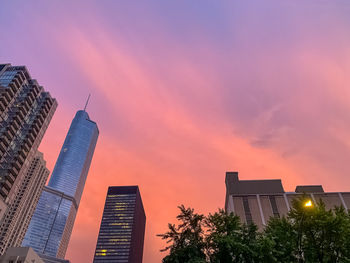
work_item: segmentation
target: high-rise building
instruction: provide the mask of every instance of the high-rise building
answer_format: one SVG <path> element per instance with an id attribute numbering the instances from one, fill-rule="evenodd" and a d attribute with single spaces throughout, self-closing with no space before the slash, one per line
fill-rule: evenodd
<path id="1" fill-rule="evenodd" d="M 112 262 L 135 263 L 142 263 L 145 228 L 146 218 L 139 189 L 138 186 L 121 186 L 119 187 L 109 187 L 107 195 L 97 243 L 94 259 L 94 263 Z"/>
<path id="2" fill-rule="evenodd" d="M 9 64 L 2 64 L 0 67 L 0 254 L 3 254 L 8 246 L 18 246 L 22 243 L 23 235 L 27 226 L 26 222 L 30 219 L 32 213 L 31 209 L 36 206 L 35 196 L 40 190 L 41 179 L 45 182 L 47 171 L 42 157 L 36 157 L 38 147 L 57 107 L 57 102 L 39 85 L 37 81 L 31 78 L 27 69 L 23 66 L 12 66 Z M 39 183 L 38 189 L 33 188 L 34 183 Z M 35 163 L 34 158 L 40 163 Z M 27 205 L 33 206 L 29 209 Z"/>
<path id="3" fill-rule="evenodd" d="M 47 187 L 44 188 L 24 239 L 22 245 L 32 247 L 37 253 L 45 255 L 49 257 L 64 259 L 71 234 L 76 215 L 95 148 L 99 132 L 96 123 L 91 120 L 85 110 L 80 110 L 76 114 L 72 122 L 56 163 Z"/>
<path id="4" fill-rule="evenodd" d="M 49 175 L 49 171 L 46 167 L 46 163 L 43 158 L 43 154 L 38 150 L 30 165 L 18 190 L 11 209 L 12 213 L 8 213 L 3 220 L 0 235 L 2 242 L 2 246 L 3 248 L 19 246 L 22 242 L 32 216 L 36 207 L 44 186 Z"/>
<path id="5" fill-rule="evenodd" d="M 232 212 L 239 216 L 242 222 L 247 223 L 255 223 L 261 230 L 266 225 L 270 217 L 280 217 L 286 215 L 289 211 L 292 205 L 292 200 L 304 194 L 308 195 L 314 203 L 322 199 L 328 210 L 337 206 L 343 206 L 347 211 L 350 206 L 350 192 L 324 192 L 323 187 L 320 185 L 297 186 L 294 192 L 285 192 L 281 180 L 239 180 L 237 172 L 226 172 L 226 193 L 225 210 L 228 212 Z"/>

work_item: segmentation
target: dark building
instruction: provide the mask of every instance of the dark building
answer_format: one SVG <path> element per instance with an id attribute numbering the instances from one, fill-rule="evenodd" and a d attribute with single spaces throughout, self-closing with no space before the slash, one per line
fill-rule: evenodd
<path id="1" fill-rule="evenodd" d="M 238 172 L 226 172 L 226 193 L 225 210 L 228 212 L 233 212 L 240 217 L 241 221 L 245 223 L 254 223 L 262 230 L 270 218 L 271 217 L 279 217 L 285 215 L 289 212 L 292 205 L 292 200 L 303 194 L 307 194 L 312 202 L 316 202 L 321 199 L 325 204 L 327 209 L 331 209 L 335 206 L 343 206 L 347 211 L 350 206 L 350 192 L 324 192 L 323 187 L 320 185 L 297 186 L 294 192 L 285 192 L 280 179 L 268 180 L 239 180 L 238 176 Z"/>
<path id="2" fill-rule="evenodd" d="M 57 107 L 57 102 L 39 85 L 37 81 L 31 78 L 27 69 L 23 66 L 12 66 L 9 64 L 2 64 L 0 67 L 0 223 L 0 254 L 4 253 L 7 247 L 15 247 L 20 246 L 29 221 L 32 215 L 37 202 L 36 195 L 40 192 L 45 181 L 48 175 L 44 160 L 37 150 L 39 145 Z"/>
<path id="3" fill-rule="evenodd" d="M 114 262 L 123 263 L 142 263 L 144 239 L 146 218 L 139 189 L 138 186 L 122 186 L 118 187 L 109 187 L 99 233 L 94 259 L 94 263 Z"/>
<path id="4" fill-rule="evenodd" d="M 39 201 L 24 238 L 22 246 L 32 247 L 39 255 L 45 255 L 44 262 L 50 262 L 57 261 L 56 258 L 63 259 L 67 249 L 79 205 L 96 145 L 99 133 L 96 123 L 90 119 L 88 113 L 84 110 L 79 110 L 76 114 L 71 124 L 48 184 L 44 189 L 40 197 Z"/>

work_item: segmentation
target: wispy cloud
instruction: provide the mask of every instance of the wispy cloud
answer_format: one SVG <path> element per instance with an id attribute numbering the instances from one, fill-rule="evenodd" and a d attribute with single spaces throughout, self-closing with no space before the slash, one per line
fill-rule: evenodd
<path id="1" fill-rule="evenodd" d="M 228 170 L 238 170 L 243 178 L 282 178 L 287 190 L 293 190 L 296 184 L 324 184 L 326 190 L 347 190 L 346 180 L 350 165 L 348 161 L 350 154 L 350 103 L 350 65 L 349 2 L 340 0 L 336 1 L 233 1 L 190 3 L 186 1 L 149 1 L 136 4 L 108 0 L 102 2 L 70 3 L 52 2 L 34 6 L 30 4 L 8 4 L 7 9 L 15 11 L 14 20 L 9 20 L 5 8 L 0 12 L 0 28 L 5 36 L 0 53 L 0 59 L 18 64 L 27 64 L 34 77 L 58 98 L 59 108 L 41 146 L 51 169 L 74 111 L 83 106 L 87 93 L 94 94 L 88 110 L 91 118 L 97 121 L 101 132 L 67 255 L 74 262 L 90 262 L 93 256 L 107 186 L 136 184 L 140 186 L 148 219 L 145 249 L 145 262 L 160 262 L 163 242 L 154 236 L 164 231 L 168 222 L 175 218 L 177 205 L 183 203 L 194 206 L 203 213 L 224 206 L 224 173 Z"/>

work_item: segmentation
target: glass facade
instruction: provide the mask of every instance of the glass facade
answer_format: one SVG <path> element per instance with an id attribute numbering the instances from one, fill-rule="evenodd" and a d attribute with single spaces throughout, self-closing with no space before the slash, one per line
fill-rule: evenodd
<path id="1" fill-rule="evenodd" d="M 78 111 L 72 122 L 53 171 L 48 185 L 40 198 L 38 205 L 30 223 L 29 228 L 25 236 L 22 246 L 30 246 L 38 253 L 53 257 L 64 258 L 74 223 L 77 211 L 89 169 L 99 133 L 96 123 L 90 120 L 88 114 L 84 111 Z"/>
<path id="2" fill-rule="evenodd" d="M 139 190 L 137 186 L 128 186 L 124 187 L 109 187 L 99 233 L 94 259 L 94 263 L 112 262 L 129 263 L 141 263 L 142 261 L 143 248 L 145 225 L 145 215 Z"/>
<path id="3" fill-rule="evenodd" d="M 97 140 L 98 135 L 98 131 L 96 123 L 90 120 L 87 112 L 82 110 L 77 112 L 75 117 L 73 120 L 54 168 L 48 186 L 59 191 L 63 192 L 67 195 L 74 197 L 78 204 L 79 204 L 85 183 L 92 158 Z"/>
<path id="4" fill-rule="evenodd" d="M 76 214 L 76 208 L 71 197 L 67 196 L 60 192 L 50 189 L 46 187 L 43 191 L 34 214 L 23 243 L 33 248 L 36 252 L 52 256 L 56 256 L 65 226 L 70 213 Z"/>

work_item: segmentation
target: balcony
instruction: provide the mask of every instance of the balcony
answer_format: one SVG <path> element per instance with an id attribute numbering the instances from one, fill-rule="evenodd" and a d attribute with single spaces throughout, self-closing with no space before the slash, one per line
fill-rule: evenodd
<path id="1" fill-rule="evenodd" d="M 15 167 L 17 171 L 18 169 L 18 172 L 21 168 L 23 163 L 20 163 L 18 159 L 18 158 L 16 158 L 17 160 L 13 163 L 14 169 Z"/>
<path id="2" fill-rule="evenodd" d="M 12 185 L 15 181 L 16 178 L 11 174 L 9 173 L 8 172 L 5 176 L 6 180 L 9 181 L 10 184 Z"/>
<path id="3" fill-rule="evenodd" d="M 0 144 L 1 142 L 7 147 L 8 147 L 10 143 L 10 140 L 5 136 L 1 136 L 0 139 Z"/>
<path id="4" fill-rule="evenodd" d="M 2 198 L 6 198 L 8 196 L 9 192 L 3 185 L 1 182 L 0 195 L 4 197 Z"/>
<path id="5" fill-rule="evenodd" d="M 1 140 L 0 143 L 0 147 L 1 151 L 5 152 L 7 148 L 3 142 Z"/>
<path id="6" fill-rule="evenodd" d="M 23 146 L 19 152 L 19 157 L 23 159 L 23 163 L 26 157 L 27 157 L 28 151 L 25 151 L 23 148 Z"/>
<path id="7" fill-rule="evenodd" d="M 19 172 L 19 168 L 18 170 L 15 166 L 12 166 L 9 170 L 9 171 L 14 177 L 18 177 L 17 176 Z"/>
<path id="8" fill-rule="evenodd" d="M 3 111 L 5 111 L 6 107 L 4 103 L 1 101 L 0 102 L 0 109 L 1 113 Z"/>
<path id="9" fill-rule="evenodd" d="M 3 92 L 1 92 L 0 96 L 0 100 L 4 105 L 8 105 L 8 104 L 10 100 L 10 99 L 8 95 L 4 90 Z"/>
<path id="10" fill-rule="evenodd" d="M 6 190 L 10 191 L 12 187 L 12 184 L 7 180 L 6 179 L 3 183 L 3 187 L 4 186 Z"/>
<path id="11" fill-rule="evenodd" d="M 27 156 L 22 156 L 21 153 L 23 151 L 19 151 L 16 153 L 18 153 L 17 157 L 16 157 L 20 163 L 21 164 L 23 164 L 25 160 L 25 157 Z"/>

